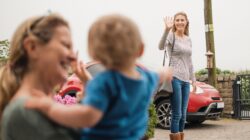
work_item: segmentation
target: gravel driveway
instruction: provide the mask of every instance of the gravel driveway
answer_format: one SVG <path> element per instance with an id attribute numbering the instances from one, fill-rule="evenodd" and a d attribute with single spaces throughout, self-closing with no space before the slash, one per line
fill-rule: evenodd
<path id="1" fill-rule="evenodd" d="M 185 134 L 185 140 L 250 140 L 250 120 L 243 120 L 223 119 L 219 119 L 221 120 L 211 121 L 213 120 L 208 120 L 203 123 L 199 125 L 186 125 Z M 156 128 L 155 134 L 155 138 L 151 139 L 152 140 L 169 140 L 169 130 L 157 129 Z"/>

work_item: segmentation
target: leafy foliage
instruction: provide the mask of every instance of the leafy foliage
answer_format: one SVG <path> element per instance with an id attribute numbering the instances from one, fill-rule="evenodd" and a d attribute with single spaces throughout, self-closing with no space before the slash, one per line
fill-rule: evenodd
<path id="1" fill-rule="evenodd" d="M 205 75 L 208 74 L 208 70 L 206 69 L 202 69 L 198 71 L 194 74 L 197 76 Z"/>
<path id="2" fill-rule="evenodd" d="M 250 99 L 250 75 L 245 75 L 243 76 L 242 76 L 240 81 L 241 85 L 241 99 Z"/>
<path id="3" fill-rule="evenodd" d="M 229 70 L 222 70 L 218 68 L 216 68 L 216 74 L 219 74 L 217 75 L 222 74 L 233 74 L 235 73 Z M 202 69 L 198 71 L 194 74 L 197 76 L 207 75 L 208 74 L 208 70 L 206 69 Z"/>
<path id="4" fill-rule="evenodd" d="M 155 105 L 152 103 L 151 103 L 148 110 L 149 114 L 148 126 L 145 136 L 145 138 L 143 139 L 152 138 L 154 137 L 154 133 L 157 122 L 157 116 L 155 108 Z"/>
<path id="5" fill-rule="evenodd" d="M 4 41 L 0 41 L 0 58 L 1 62 L 2 60 L 6 60 L 8 58 L 9 52 L 9 41 L 7 40 L 2 40 Z"/>
<path id="6" fill-rule="evenodd" d="M 250 74 L 250 70 L 244 70 L 237 72 L 237 76 L 238 75 Z"/>

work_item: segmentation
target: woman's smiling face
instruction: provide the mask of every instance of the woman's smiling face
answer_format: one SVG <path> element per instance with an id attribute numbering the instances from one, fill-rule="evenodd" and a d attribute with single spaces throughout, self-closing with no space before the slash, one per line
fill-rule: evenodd
<path id="1" fill-rule="evenodd" d="M 177 31 L 180 31 L 184 32 L 186 28 L 187 24 L 187 20 L 185 16 L 181 15 L 177 15 L 174 20 L 174 26 L 175 26 Z"/>
<path id="2" fill-rule="evenodd" d="M 68 72 L 70 65 L 71 60 L 75 60 L 75 56 L 73 52 L 72 45 L 71 34 L 69 28 L 65 26 L 59 26 L 54 30 L 54 34 L 51 40 L 46 44 L 39 47 L 39 55 L 37 61 L 36 59 L 36 64 L 34 64 L 43 82 L 47 82 L 53 86 L 61 83 L 65 81 L 68 76 Z"/>

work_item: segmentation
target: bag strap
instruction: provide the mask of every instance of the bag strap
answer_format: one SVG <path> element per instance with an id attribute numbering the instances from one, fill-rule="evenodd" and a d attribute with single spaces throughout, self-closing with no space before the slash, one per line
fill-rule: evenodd
<path id="1" fill-rule="evenodd" d="M 173 41 L 171 50 L 171 54 L 169 62 L 169 66 L 170 66 L 172 57 L 172 53 L 175 45 L 175 35 L 173 32 Z M 167 56 L 167 50 L 165 45 L 164 50 L 164 55 L 163 62 L 163 66 L 165 66 L 165 60 Z"/>

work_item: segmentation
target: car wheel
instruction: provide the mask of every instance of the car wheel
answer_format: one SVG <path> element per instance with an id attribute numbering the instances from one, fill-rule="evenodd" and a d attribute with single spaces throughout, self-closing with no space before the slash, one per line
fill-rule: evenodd
<path id="1" fill-rule="evenodd" d="M 166 99 L 160 102 L 160 103 L 156 105 L 156 109 L 158 121 L 158 124 L 157 125 L 161 128 L 165 129 L 169 129 L 170 128 L 171 116 L 171 107 L 170 100 L 168 99 Z"/>
<path id="2" fill-rule="evenodd" d="M 200 119 L 202 120 L 196 120 L 188 121 L 188 123 L 195 124 L 200 124 L 204 122 L 206 120 Z"/>

